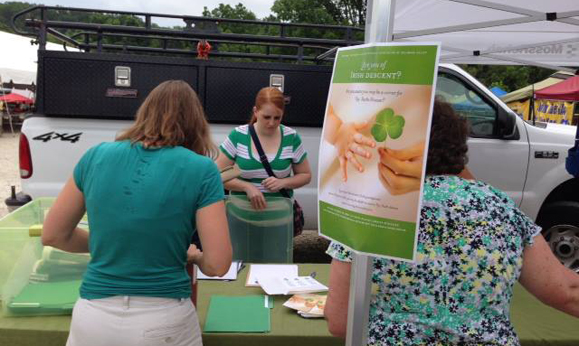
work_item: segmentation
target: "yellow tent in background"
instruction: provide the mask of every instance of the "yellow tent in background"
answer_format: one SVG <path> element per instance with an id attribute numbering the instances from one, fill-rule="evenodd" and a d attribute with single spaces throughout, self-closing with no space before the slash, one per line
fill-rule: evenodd
<path id="1" fill-rule="evenodd" d="M 533 91 L 539 90 L 555 84 L 574 76 L 572 73 L 564 71 L 559 71 L 551 75 L 549 78 L 548 78 L 539 82 L 529 85 L 517 90 L 511 92 L 500 97 L 504 102 L 508 104 L 514 101 L 522 101 L 529 98 L 533 96 Z"/>
<path id="2" fill-rule="evenodd" d="M 573 120 L 574 102 L 553 100 L 537 99 L 535 102 L 535 112 L 537 121 L 573 125 Z"/>
<path id="3" fill-rule="evenodd" d="M 501 96 L 501 99 L 516 113 L 524 120 L 531 120 L 530 103 L 534 91 L 537 91 L 560 82 L 574 76 L 572 73 L 564 71 L 558 71 L 546 79 Z M 547 105 L 545 102 L 541 103 L 535 100 L 535 113 L 537 121 L 546 121 L 564 123 L 572 118 L 573 104 L 568 102 L 563 102 L 565 106 L 557 105 L 555 108 L 553 104 Z M 557 108 L 561 108 L 566 110 L 570 116 L 562 116 L 557 112 L 552 112 Z M 570 113 L 568 110 L 570 107 Z"/>
<path id="4" fill-rule="evenodd" d="M 514 101 L 507 103 L 507 106 L 512 110 L 520 117 L 524 120 L 530 120 L 530 99 L 528 98 L 529 99 L 518 101 Z"/>

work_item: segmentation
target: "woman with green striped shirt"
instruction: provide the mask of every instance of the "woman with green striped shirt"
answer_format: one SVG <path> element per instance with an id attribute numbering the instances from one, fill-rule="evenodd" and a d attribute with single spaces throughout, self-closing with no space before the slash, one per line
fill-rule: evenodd
<path id="1" fill-rule="evenodd" d="M 293 190 L 309 183 L 311 179 L 311 172 L 307 157 L 299 135 L 294 129 L 281 124 L 285 106 L 283 94 L 277 88 L 267 87 L 261 89 L 257 94 L 255 104 L 250 122 L 254 127 L 260 142 L 276 177 L 270 177 L 261 162 L 254 143 L 249 132 L 249 125 L 242 125 L 235 128 L 220 146 L 220 154 L 216 162 L 220 169 L 236 163 L 241 171 L 240 178 L 227 182 L 224 186 L 234 194 L 246 194 L 252 205 L 257 210 L 261 210 L 267 207 L 266 197 L 274 196 L 281 197 L 280 189 L 285 189 L 293 196 Z"/>

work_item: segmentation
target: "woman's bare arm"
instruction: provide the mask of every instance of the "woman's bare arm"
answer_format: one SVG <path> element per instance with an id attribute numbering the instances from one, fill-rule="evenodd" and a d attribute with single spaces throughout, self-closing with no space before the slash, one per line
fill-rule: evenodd
<path id="1" fill-rule="evenodd" d="M 347 319 L 349 295 L 350 281 L 351 263 L 333 259 L 330 268 L 329 291 L 324 311 L 324 315 L 327 322 L 330 333 L 335 336 L 345 338 L 347 329 Z"/>
<path id="2" fill-rule="evenodd" d="M 537 235 L 534 239 L 534 244 L 526 247 L 523 256 L 523 265 L 519 281 L 527 290 L 545 304 L 579 318 L 579 275 L 571 270 L 563 266 L 555 257 L 542 235 Z"/>
<path id="3" fill-rule="evenodd" d="M 85 253 L 89 252 L 88 245 L 88 231 L 77 227 L 78 224 L 85 212 L 85 202 L 83 193 L 79 190 L 73 178 L 69 178 L 50 210 L 43 225 L 42 238 L 42 245 L 51 246 L 68 252 Z"/>
<path id="4" fill-rule="evenodd" d="M 200 269 L 205 275 L 212 276 L 222 276 L 229 270 L 232 259 L 232 249 L 224 202 L 220 201 L 202 208 L 197 211 L 196 216 L 196 224 L 203 250 L 203 252 L 198 252 L 191 259 Z"/>

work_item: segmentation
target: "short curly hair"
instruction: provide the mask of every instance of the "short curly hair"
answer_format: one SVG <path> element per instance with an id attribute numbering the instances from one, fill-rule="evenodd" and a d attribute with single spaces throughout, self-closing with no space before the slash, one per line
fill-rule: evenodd
<path id="1" fill-rule="evenodd" d="M 457 174 L 464 169 L 468 161 L 467 153 L 468 149 L 467 143 L 468 127 L 466 120 L 458 115 L 454 110 L 451 105 L 442 99 L 437 97 L 434 102 L 433 113 L 428 154 L 427 158 L 426 175 L 434 175 Z"/>

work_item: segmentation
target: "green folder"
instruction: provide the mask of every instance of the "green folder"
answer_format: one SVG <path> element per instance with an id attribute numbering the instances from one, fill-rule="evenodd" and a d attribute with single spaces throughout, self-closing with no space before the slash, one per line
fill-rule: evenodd
<path id="1" fill-rule="evenodd" d="M 7 304 L 8 309 L 12 314 L 21 315 L 65 314 L 70 314 L 79 295 L 79 288 L 81 284 L 80 280 L 27 284 L 22 291 Z"/>
<path id="2" fill-rule="evenodd" d="M 250 296 L 211 296 L 207 317 L 204 328 L 204 332 L 211 333 L 264 333 L 270 331 L 270 310 L 273 306 L 273 301 L 272 297 L 261 295 L 254 295 Z"/>

